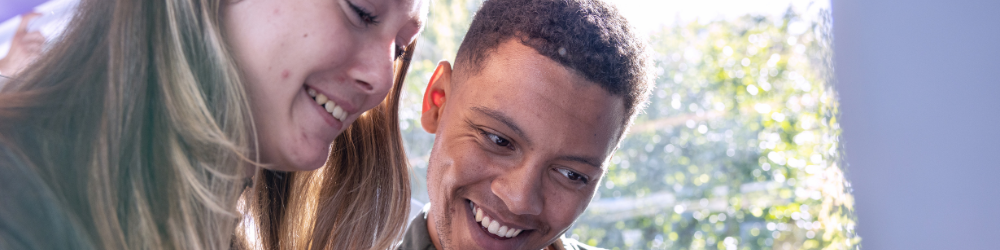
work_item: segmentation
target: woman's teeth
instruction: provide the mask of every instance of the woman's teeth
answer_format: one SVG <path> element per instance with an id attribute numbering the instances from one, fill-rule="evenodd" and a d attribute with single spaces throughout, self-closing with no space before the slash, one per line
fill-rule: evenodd
<path id="1" fill-rule="evenodd" d="M 471 207 L 475 213 L 475 217 L 476 221 L 480 223 L 490 233 L 499 236 L 499 237 L 510 238 L 514 237 L 520 234 L 524 229 L 516 229 L 503 225 L 492 219 L 482 211 L 482 209 L 478 208 L 473 204 Z"/>
<path id="2" fill-rule="evenodd" d="M 346 119 L 347 113 L 339 106 L 323 94 L 317 92 L 313 89 L 307 87 L 307 91 L 308 95 L 314 99 L 318 105 L 322 106 L 328 112 L 335 118 L 342 122 Z"/>

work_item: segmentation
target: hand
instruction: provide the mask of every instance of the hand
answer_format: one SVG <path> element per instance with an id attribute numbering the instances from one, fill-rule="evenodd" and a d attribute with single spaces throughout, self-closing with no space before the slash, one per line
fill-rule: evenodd
<path id="1" fill-rule="evenodd" d="M 43 46 L 45 42 L 45 37 L 38 31 L 28 33 L 27 28 L 29 21 L 41 15 L 33 12 L 22 15 L 21 23 L 20 23 L 11 42 L 10 49 L 5 57 L 0 60 L 0 74 L 8 76 L 12 76 L 16 75 L 36 59 L 41 54 Z"/>

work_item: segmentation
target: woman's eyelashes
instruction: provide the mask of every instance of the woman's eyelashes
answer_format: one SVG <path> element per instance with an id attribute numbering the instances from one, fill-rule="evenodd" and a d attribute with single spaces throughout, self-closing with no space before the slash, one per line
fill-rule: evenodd
<path id="1" fill-rule="evenodd" d="M 405 48 L 401 46 L 397 45 L 395 47 L 395 53 L 394 59 L 398 59 L 399 58 L 404 54 L 404 50 Z"/>
<path id="2" fill-rule="evenodd" d="M 589 178 L 584 175 L 571 170 L 566 169 L 562 168 L 558 168 L 555 170 L 571 181 L 586 184 L 589 182 Z"/>
<path id="3" fill-rule="evenodd" d="M 364 8 L 356 5 L 349 1 L 347 2 L 350 7 L 358 16 L 362 21 L 365 26 L 373 25 L 377 25 L 379 22 L 378 16 L 375 15 L 371 12 Z"/>

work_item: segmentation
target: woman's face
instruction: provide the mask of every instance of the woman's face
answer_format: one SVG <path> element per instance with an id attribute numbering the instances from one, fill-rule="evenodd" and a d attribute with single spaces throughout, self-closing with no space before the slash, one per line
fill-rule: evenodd
<path id="1" fill-rule="evenodd" d="M 426 11 L 424 0 L 243 0 L 228 3 L 223 7 L 222 20 L 226 36 L 245 78 L 258 135 L 261 159 L 275 170 L 295 171 L 317 169 L 325 163 L 331 142 L 363 113 L 383 101 L 392 85 L 392 64 L 397 48 L 412 41 L 422 26 Z"/>

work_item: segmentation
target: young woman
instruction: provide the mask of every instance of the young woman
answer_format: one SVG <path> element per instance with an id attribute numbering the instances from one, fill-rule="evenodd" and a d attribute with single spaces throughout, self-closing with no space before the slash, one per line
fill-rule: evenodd
<path id="1" fill-rule="evenodd" d="M 239 197 L 257 167 L 279 171 L 314 170 L 326 162 L 331 142 L 340 136 L 331 153 L 335 156 L 323 173 L 346 173 L 342 178 L 366 177 L 316 185 L 345 190 L 349 195 L 333 196 L 347 206 L 328 216 L 334 227 L 325 232 L 337 240 L 362 242 L 357 246 L 385 246 L 398 235 L 403 223 L 387 218 L 404 217 L 408 178 L 398 141 L 377 133 L 390 130 L 395 103 L 382 103 L 392 87 L 392 63 L 402 50 L 399 45 L 410 43 L 421 27 L 423 3 L 419 0 L 144 0 L 84 1 L 65 36 L 41 58 L 0 90 L 0 192 L 0 249 L 230 249 L 234 230 L 241 216 L 235 207 Z M 337 236 L 342 229 L 359 229 L 357 214 L 365 214 L 375 224 L 361 228 L 363 237 L 351 239 Z M 287 173 L 264 170 L 254 188 L 273 184 L 267 179 Z M 257 200 L 251 197 L 247 203 L 252 213 Z M 356 194 L 373 196 L 354 199 Z M 381 109 L 364 112 L 381 104 Z"/>
<path id="2" fill-rule="evenodd" d="M 359 118 L 351 127 L 335 140 L 326 167 L 310 172 L 285 172 L 262 169 L 254 178 L 254 186 L 245 193 L 241 205 L 250 218 L 242 224 L 237 233 L 242 240 L 236 248 L 243 249 L 389 249 L 402 235 L 407 218 L 410 191 L 406 159 L 398 124 L 398 107 L 403 81 L 415 44 L 411 43 L 403 51 L 395 66 L 394 86 L 385 101 Z"/>

